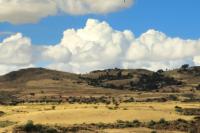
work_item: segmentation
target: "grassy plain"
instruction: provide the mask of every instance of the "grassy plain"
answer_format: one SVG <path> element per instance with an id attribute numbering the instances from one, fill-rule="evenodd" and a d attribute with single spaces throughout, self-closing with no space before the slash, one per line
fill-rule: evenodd
<path id="1" fill-rule="evenodd" d="M 200 107 L 200 103 L 188 103 L 174 102 L 158 103 L 154 102 L 150 103 L 143 103 L 123 103 L 119 105 L 119 108 L 113 110 L 114 105 L 94 104 L 36 104 L 25 104 L 14 106 L 0 106 L 0 111 L 6 112 L 4 113 L 6 114 L 0 117 L 0 121 L 9 121 L 16 122 L 16 124 L 4 128 L 0 128 L 0 132 L 6 131 L 11 132 L 12 127 L 18 125 L 25 124 L 28 120 L 32 120 L 35 123 L 40 124 L 55 125 L 55 124 L 63 126 L 77 124 L 88 123 L 97 123 L 101 122 L 106 123 L 112 123 L 118 120 L 134 120 L 136 119 L 140 121 L 144 122 L 152 120 L 158 121 L 159 119 L 163 118 L 167 120 L 175 120 L 181 118 L 187 120 L 193 119 L 193 116 L 189 116 L 181 115 L 176 112 L 174 107 L 177 106 L 185 108 L 191 108 Z M 105 132 L 121 132 L 116 130 L 105 130 Z M 129 129 L 127 129 L 127 132 L 133 132 Z M 137 129 L 132 129 L 133 131 Z"/>
<path id="2" fill-rule="evenodd" d="M 136 119 L 142 122 L 148 122 L 152 120 L 158 121 L 162 118 L 169 121 L 181 118 L 187 120 L 191 120 L 195 116 L 189 116 L 178 114 L 175 110 L 175 105 L 184 108 L 200 108 L 199 98 L 200 96 L 200 67 L 192 67 L 185 70 L 179 69 L 175 70 L 155 73 L 150 71 L 141 69 L 131 70 L 110 69 L 101 71 L 96 71 L 86 74 L 81 75 L 38 68 L 25 69 L 0 76 L 0 133 L 3 133 L 4 131 L 11 132 L 14 126 L 25 124 L 28 120 L 32 120 L 35 124 L 52 125 L 56 124 L 64 127 L 76 124 L 80 124 L 84 123 L 88 124 L 95 123 L 114 123 L 118 120 L 131 121 Z M 101 132 L 133 132 L 140 133 L 151 132 L 152 130 L 144 128 L 128 128 L 124 129 L 105 129 Z M 105 105 L 110 103 L 104 101 L 110 101 L 113 105 Z M 74 104 L 69 104 L 70 102 L 75 100 Z M 63 104 L 54 104 L 50 102 L 61 103 Z M 103 104 L 90 104 L 95 103 L 105 103 Z M 121 104 L 116 108 L 114 107 L 118 104 Z M 5 106 L 7 105 L 17 105 L 15 106 Z M 89 104 L 80 104 L 82 103 L 91 103 Z"/>

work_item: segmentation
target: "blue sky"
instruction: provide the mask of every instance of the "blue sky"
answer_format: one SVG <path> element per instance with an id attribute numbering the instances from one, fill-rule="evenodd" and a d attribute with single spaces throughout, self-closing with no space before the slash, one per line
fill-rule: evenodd
<path id="1" fill-rule="evenodd" d="M 115 29 L 120 30 L 128 29 L 134 32 L 135 35 L 138 36 L 145 32 L 149 29 L 155 29 L 163 32 L 169 36 L 174 37 L 180 37 L 184 39 L 196 39 L 200 38 L 200 7 L 199 9 L 200 4 L 200 0 L 136 0 L 134 5 L 131 8 L 104 15 L 89 15 L 75 16 L 64 14 L 57 16 L 53 16 L 42 19 L 39 23 L 33 24 L 29 24 L 15 25 L 7 23 L 0 23 L 0 31 L 19 32 L 26 36 L 31 38 L 33 44 L 54 44 L 59 43 L 63 35 L 63 31 L 69 28 L 80 28 L 84 26 L 87 19 L 89 18 L 93 18 L 106 21 Z M 0 38 L 2 41 L 2 35 Z"/>
<path id="2" fill-rule="evenodd" d="M 79 73 L 83 73 L 99 69 L 105 69 L 118 67 L 126 69 L 141 68 L 152 70 L 165 69 L 172 69 L 180 67 L 183 64 L 200 65 L 200 0 L 126 0 L 125 4 L 123 0 L 44 0 L 40 1 L 32 0 L 0 0 L 0 75 L 11 71 L 29 67 L 42 67 L 64 71 Z"/>

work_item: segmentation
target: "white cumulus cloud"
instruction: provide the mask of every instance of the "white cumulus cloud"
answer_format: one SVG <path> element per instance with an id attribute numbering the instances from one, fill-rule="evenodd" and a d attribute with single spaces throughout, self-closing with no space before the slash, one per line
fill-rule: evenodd
<path id="1" fill-rule="evenodd" d="M 53 68 L 66 70 L 68 70 L 64 68 L 71 68 L 70 70 L 74 72 L 86 72 L 95 69 L 109 68 L 110 67 L 120 66 L 122 61 L 124 60 L 124 52 L 128 50 L 127 49 L 132 41 L 134 41 L 134 37 L 131 31 L 125 30 L 127 31 L 117 31 L 113 29 L 105 22 L 99 22 L 98 20 L 90 19 L 86 22 L 86 26 L 82 29 L 76 30 L 72 29 L 66 30 L 60 44 L 54 46 L 54 52 L 50 55 L 48 56 L 55 60 L 56 55 L 55 52 L 57 52 L 57 56 L 58 55 L 62 54 L 62 58 L 60 59 L 68 59 L 70 54 L 70 58 L 68 62 L 63 62 L 63 60 L 60 61 L 60 63 L 56 62 L 56 64 L 51 64 L 50 67 Z M 64 49 L 70 50 L 68 51 L 71 53 L 66 55 L 68 56 L 63 57 L 62 51 L 64 51 Z M 48 53 L 51 53 L 50 51 L 49 49 Z M 52 48 L 52 46 L 49 47 Z"/>
<path id="2" fill-rule="evenodd" d="M 200 53 L 199 56 L 195 56 L 193 60 L 195 65 L 200 66 Z"/>
<path id="3" fill-rule="evenodd" d="M 13 35 L 3 40 L 1 44 L 0 42 L 0 64 L 6 64 L 10 65 L 11 64 L 22 65 L 31 63 L 32 59 L 32 57 L 31 44 L 30 39 L 27 38 L 22 36 L 22 34 L 18 33 L 15 35 Z"/>
<path id="4" fill-rule="evenodd" d="M 31 43 L 30 39 L 22 36 L 22 34 L 18 33 L 16 34 L 11 36 L 5 39 L 1 42 L 0 43 L 0 74 L 4 74 L 10 71 L 19 69 L 20 68 L 31 66 L 33 66 L 32 63 L 33 61 Z"/>
<path id="5" fill-rule="evenodd" d="M 189 64 L 194 65 L 196 61 L 192 59 L 197 55 L 200 55 L 200 41 L 198 40 L 186 40 L 179 38 L 173 38 L 169 37 L 163 33 L 155 30 L 149 30 L 136 39 L 130 46 L 126 54 L 126 59 L 124 65 L 125 68 L 128 68 L 136 66 L 137 67 L 141 67 L 156 70 L 160 68 L 173 68 L 178 67 L 182 64 L 188 63 Z M 196 60 L 198 60 L 197 57 Z"/>
<path id="6" fill-rule="evenodd" d="M 45 17 L 49 16 L 53 16 L 58 14 L 60 13 L 64 13 L 72 15 L 76 15 L 95 14 L 104 14 L 116 11 L 125 8 L 132 6 L 133 0 L 126 0 L 125 4 L 123 0 L 0 0 L 0 22 L 9 22 L 15 24 L 34 23 Z"/>
<path id="7" fill-rule="evenodd" d="M 84 28 L 76 30 L 72 29 L 66 30 L 60 43 L 54 46 L 49 47 L 55 51 L 51 55 L 49 51 L 49 58 L 54 59 L 61 56 L 61 59 L 57 59 L 48 66 L 50 68 L 61 70 L 76 72 L 86 72 L 97 69 L 101 69 L 118 67 L 123 68 L 144 68 L 148 69 L 155 70 L 162 68 L 164 69 L 168 68 L 169 69 L 179 67 L 183 64 L 187 63 L 192 65 L 197 64 L 200 60 L 198 56 L 200 53 L 200 40 L 186 40 L 179 38 L 173 38 L 169 37 L 163 33 L 155 30 L 151 29 L 144 33 L 139 37 L 135 38 L 133 33 L 129 30 L 121 31 L 114 30 L 108 23 L 92 19 L 88 19 L 88 20 Z M 63 59 L 67 59 L 66 63 Z"/>
<path id="8" fill-rule="evenodd" d="M 47 45 L 39 46 L 31 44 L 31 40 L 19 33 L 9 37 L 0 42 L 0 74 L 1 74 L 28 66 L 40 66 L 35 64 L 41 63 L 44 67 L 59 70 L 79 73 L 83 73 L 99 69 L 104 69 L 117 67 L 122 68 L 144 68 L 152 70 L 165 69 L 170 69 L 179 67 L 183 64 L 200 65 L 200 39 L 194 40 L 177 38 L 172 38 L 161 32 L 151 29 L 144 33 L 139 37 L 135 37 L 133 32 L 129 30 L 119 31 L 112 28 L 107 22 L 103 22 L 93 19 L 88 19 L 85 26 L 80 29 L 68 29 L 64 32 L 60 43 L 53 45 Z"/>

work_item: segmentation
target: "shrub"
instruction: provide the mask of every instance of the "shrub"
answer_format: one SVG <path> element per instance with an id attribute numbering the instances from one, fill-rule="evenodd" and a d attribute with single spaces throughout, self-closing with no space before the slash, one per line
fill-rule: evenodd
<path id="1" fill-rule="evenodd" d="M 30 93 L 31 96 L 35 96 L 35 93 Z"/>
<path id="2" fill-rule="evenodd" d="M 60 78 L 56 76 L 51 78 L 53 79 L 51 80 L 60 80 Z"/>
<path id="3" fill-rule="evenodd" d="M 22 130 L 29 133 L 29 132 L 32 133 L 58 133 L 58 131 L 54 128 L 48 126 L 37 124 L 35 126 L 32 120 L 30 120 L 28 121 L 27 122 L 23 127 L 22 125 Z"/>
<path id="4" fill-rule="evenodd" d="M 163 118 L 161 118 L 158 123 L 164 126 L 168 125 L 169 123 Z"/>
<path id="5" fill-rule="evenodd" d="M 195 116 L 194 119 L 195 121 L 199 121 L 200 123 L 200 116 Z"/>
<path id="6" fill-rule="evenodd" d="M 200 90 L 200 83 L 196 88 L 196 90 Z"/>
<path id="7" fill-rule="evenodd" d="M 151 120 L 151 121 L 147 123 L 147 127 L 151 128 L 155 126 L 154 125 L 157 123 L 155 121 Z"/>
<path id="8" fill-rule="evenodd" d="M 141 122 L 137 120 L 133 120 L 133 122 L 132 122 L 134 126 L 135 127 L 139 127 L 141 124 Z"/>
<path id="9" fill-rule="evenodd" d="M 157 72 L 157 73 L 162 74 L 164 71 L 161 69 L 160 68 Z"/>
<path id="10" fill-rule="evenodd" d="M 45 132 L 48 133 L 57 133 L 57 130 L 52 128 L 48 128 L 48 130 L 47 128 Z"/>
<path id="11" fill-rule="evenodd" d="M 179 98 L 175 95 L 169 95 L 169 97 L 168 98 L 173 101 L 177 101 L 178 99 Z"/>
<path id="12" fill-rule="evenodd" d="M 52 106 L 52 110 L 55 110 L 56 106 Z"/>
<path id="13" fill-rule="evenodd" d="M 28 120 L 24 127 L 25 131 L 29 132 L 34 130 L 35 128 L 34 124 L 32 120 Z"/>
<path id="14" fill-rule="evenodd" d="M 182 113 L 183 111 L 183 109 L 181 107 L 177 106 L 175 106 L 175 111 L 179 113 Z"/>
<path id="15" fill-rule="evenodd" d="M 3 116 L 5 113 L 6 112 L 0 111 L 0 116 Z"/>

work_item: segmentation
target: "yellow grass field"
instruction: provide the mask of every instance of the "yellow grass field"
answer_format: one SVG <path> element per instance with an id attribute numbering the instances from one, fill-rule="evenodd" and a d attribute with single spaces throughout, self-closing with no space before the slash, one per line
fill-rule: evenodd
<path id="1" fill-rule="evenodd" d="M 115 110 L 108 108 L 114 105 L 106 105 L 100 104 L 96 105 L 92 104 L 62 104 L 58 105 L 50 104 L 26 104 L 15 106 L 0 106 L 0 111 L 7 113 L 0 117 L 0 121 L 4 121 L 8 120 L 10 121 L 17 122 L 16 126 L 17 125 L 23 124 L 30 120 L 34 121 L 34 123 L 43 124 L 55 125 L 55 124 L 64 126 L 69 125 L 87 123 L 99 123 L 97 122 L 110 123 L 115 122 L 118 120 L 132 120 L 136 119 L 140 121 L 148 121 L 153 120 L 157 121 L 161 118 L 168 120 L 174 120 L 180 118 L 184 119 L 189 120 L 193 118 L 193 116 L 188 116 L 180 115 L 176 113 L 174 107 L 178 106 L 186 108 L 191 108 L 200 107 L 200 103 L 191 103 L 169 102 L 164 103 L 124 103 L 120 104 L 119 108 Z M 12 126 L 4 128 L 0 128 L 0 132 L 6 131 L 11 132 Z M 108 132 L 112 132 L 111 130 Z"/>

